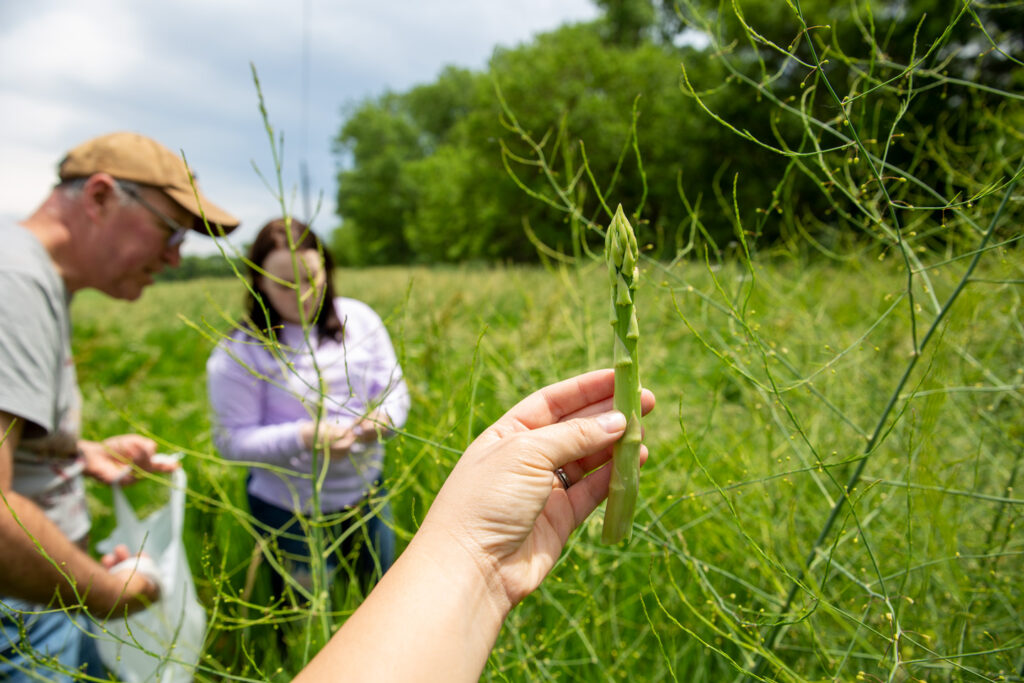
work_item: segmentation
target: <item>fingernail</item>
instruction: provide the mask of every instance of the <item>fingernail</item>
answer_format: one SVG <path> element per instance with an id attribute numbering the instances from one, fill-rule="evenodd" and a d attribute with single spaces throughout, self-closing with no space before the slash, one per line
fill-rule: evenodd
<path id="1" fill-rule="evenodd" d="M 596 417 L 597 422 L 606 432 L 613 433 L 619 432 L 625 430 L 627 423 L 625 415 L 618 411 L 613 411 L 601 414 Z"/>

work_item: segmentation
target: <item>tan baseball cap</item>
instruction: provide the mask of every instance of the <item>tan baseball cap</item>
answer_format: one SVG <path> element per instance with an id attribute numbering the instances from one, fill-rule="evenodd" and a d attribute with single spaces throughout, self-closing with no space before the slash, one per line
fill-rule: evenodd
<path id="1" fill-rule="evenodd" d="M 154 140 L 139 134 L 128 132 L 115 132 L 86 141 L 68 152 L 59 165 L 59 176 L 62 181 L 91 176 L 96 173 L 105 172 L 118 179 L 158 188 L 194 216 L 192 229 L 205 235 L 209 234 L 203 220 L 203 214 L 216 235 L 217 229 L 213 225 L 219 225 L 226 234 L 239 225 L 239 220 L 211 202 L 201 193 L 193 190 L 189 170 L 180 156 Z"/>

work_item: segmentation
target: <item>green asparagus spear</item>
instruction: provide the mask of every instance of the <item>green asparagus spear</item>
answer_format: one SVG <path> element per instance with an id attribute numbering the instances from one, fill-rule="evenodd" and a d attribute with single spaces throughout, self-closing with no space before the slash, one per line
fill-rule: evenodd
<path id="1" fill-rule="evenodd" d="M 639 270 L 637 266 L 639 253 L 634 233 L 619 204 L 606 233 L 605 256 L 609 269 L 612 309 L 611 323 L 614 329 L 614 407 L 628 418 L 626 431 L 614 446 L 612 471 L 602 537 L 603 543 L 614 544 L 630 538 L 638 490 L 640 448 L 642 440 L 641 415 L 641 388 L 639 376 L 637 347 L 639 335 L 634 299 Z"/>

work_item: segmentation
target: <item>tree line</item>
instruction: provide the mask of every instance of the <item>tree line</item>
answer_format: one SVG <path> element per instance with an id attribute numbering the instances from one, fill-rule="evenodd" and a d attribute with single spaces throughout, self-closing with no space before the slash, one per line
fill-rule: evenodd
<path id="1" fill-rule="evenodd" d="M 480 261 L 534 261 L 547 255 L 578 253 L 600 242 L 596 230 L 620 202 L 637 225 L 638 238 L 652 256 L 669 259 L 687 253 L 697 241 L 719 255 L 739 241 L 758 246 L 803 236 L 824 245 L 878 234 L 878 218 L 909 207 L 917 211 L 907 221 L 928 223 L 927 245 L 957 239 L 957 226 L 943 218 L 1007 176 L 1021 151 L 1023 70 L 1019 70 L 1024 18 L 1019 6 L 940 0 L 853 0 L 847 3 L 824 1 L 600 0 L 601 19 L 563 26 L 517 47 L 497 48 L 482 72 L 447 66 L 433 82 L 367 99 L 348 109 L 334 143 L 341 170 L 337 177 L 337 227 L 330 239 L 340 263 L 355 265 Z M 877 200 L 887 205 L 879 215 L 867 205 Z"/>

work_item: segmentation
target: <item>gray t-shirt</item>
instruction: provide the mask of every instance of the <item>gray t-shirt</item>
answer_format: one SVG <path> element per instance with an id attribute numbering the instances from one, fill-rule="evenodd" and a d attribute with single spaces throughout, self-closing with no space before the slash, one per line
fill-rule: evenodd
<path id="1" fill-rule="evenodd" d="M 70 540 L 77 542 L 86 536 L 90 526 L 82 474 L 83 465 L 77 450 L 81 418 L 81 399 L 71 352 L 70 297 L 47 252 L 32 233 L 18 225 L 1 225 L 0 230 L 0 410 L 25 420 L 21 439 L 14 455 L 13 490 L 34 501 Z"/>

